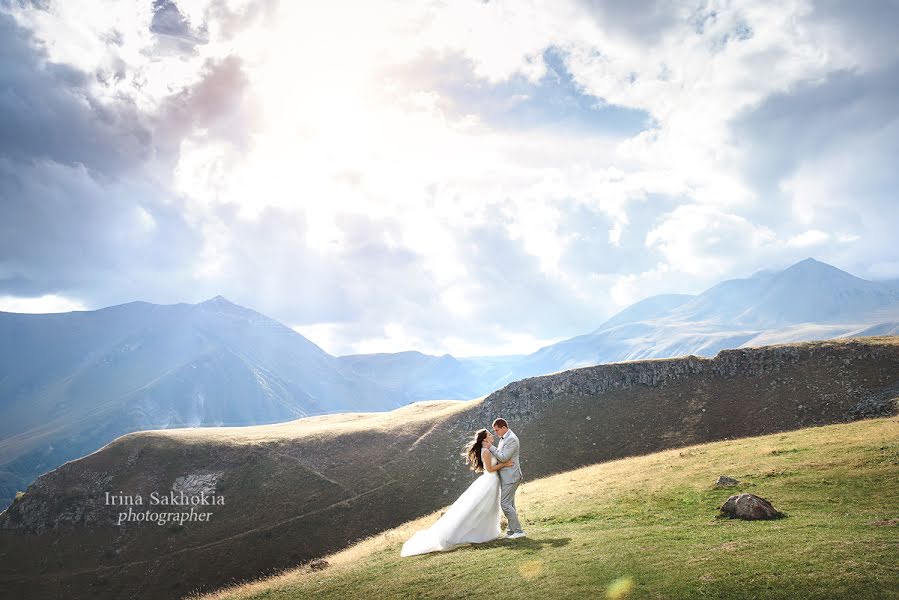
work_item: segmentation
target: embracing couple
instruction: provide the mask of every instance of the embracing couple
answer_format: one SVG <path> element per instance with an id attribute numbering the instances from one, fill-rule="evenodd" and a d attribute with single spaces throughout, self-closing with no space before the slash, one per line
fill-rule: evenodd
<path id="1" fill-rule="evenodd" d="M 487 542 L 501 537 L 500 520 L 500 509 L 505 515 L 508 522 L 507 539 L 515 539 L 526 536 L 520 525 L 515 506 L 515 494 L 522 479 L 520 464 L 520 442 L 503 418 L 498 418 L 492 423 L 495 435 L 486 429 L 479 430 L 464 454 L 472 471 L 482 473 L 430 528 L 416 532 L 402 547 L 401 557 L 451 549 L 461 544 Z"/>

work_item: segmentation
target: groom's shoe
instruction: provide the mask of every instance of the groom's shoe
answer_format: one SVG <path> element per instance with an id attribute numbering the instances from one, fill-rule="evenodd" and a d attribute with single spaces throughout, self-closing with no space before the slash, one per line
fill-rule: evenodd
<path id="1" fill-rule="evenodd" d="M 508 538 L 509 539 L 516 539 L 524 537 L 526 537 L 526 533 L 522 531 L 511 534 L 511 535 L 507 536 Z"/>

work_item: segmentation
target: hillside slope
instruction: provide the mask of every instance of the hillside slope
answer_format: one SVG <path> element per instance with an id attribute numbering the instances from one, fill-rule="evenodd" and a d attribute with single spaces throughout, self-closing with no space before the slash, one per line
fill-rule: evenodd
<path id="1" fill-rule="evenodd" d="M 693 357 L 602 365 L 519 381 L 476 401 L 419 403 L 390 412 L 317 416 L 277 425 L 149 431 L 125 435 L 91 455 L 66 464 L 34 481 L 22 498 L 0 515 L 0 590 L 26 597 L 112 598 L 135 596 L 166 598 L 196 588 L 206 589 L 280 569 L 344 547 L 349 543 L 433 511 L 464 490 L 472 478 L 457 454 L 475 429 L 487 426 L 497 416 L 506 417 L 522 441 L 522 470 L 531 479 L 599 462 L 707 441 L 768 433 L 895 413 L 899 386 L 899 338 L 871 338 L 725 351 L 712 360 Z M 148 496 L 154 491 L 165 494 L 199 482 L 227 499 L 225 506 L 215 506 L 210 522 L 174 527 L 135 523 L 116 526 L 119 507 L 104 504 L 105 492 Z"/>
<path id="2" fill-rule="evenodd" d="M 267 579 L 204 596 L 202 600 L 373 598 L 449 598 L 499 596 L 512 592 L 515 598 L 568 598 L 603 597 L 605 592 L 630 592 L 618 598 L 837 598 L 876 599 L 899 598 L 899 508 L 894 500 L 899 492 L 899 419 L 887 418 L 695 446 L 590 466 L 523 484 L 517 501 L 527 539 L 461 546 L 448 552 L 400 558 L 401 544 L 416 531 L 436 521 L 440 511 L 378 535 L 324 559 L 330 566 L 318 572 L 304 566 Z M 772 522 L 747 522 L 715 519 L 717 509 L 729 495 L 745 491 L 763 496 L 788 516 Z M 719 474 L 729 474 L 744 482 L 735 488 L 717 489 L 712 485 Z"/>

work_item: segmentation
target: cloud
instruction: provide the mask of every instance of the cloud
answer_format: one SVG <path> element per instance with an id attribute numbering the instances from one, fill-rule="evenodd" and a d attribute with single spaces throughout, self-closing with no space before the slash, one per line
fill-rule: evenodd
<path id="1" fill-rule="evenodd" d="M 131 168 L 145 160 L 150 154 L 150 132 L 132 103 L 124 102 L 111 106 L 100 103 L 89 90 L 90 75 L 68 65 L 49 62 L 31 35 L 7 15 L 0 13 L 0 52 L 5 57 L 0 69 L 0 88 L 8 91 L 0 96 L 0 155 L 19 160 L 48 160 L 69 165 L 82 164 L 91 169 L 106 173 L 116 173 Z"/>
<path id="2" fill-rule="evenodd" d="M 4 217 L 0 224 L 0 294 L 29 297 L 58 294 L 74 299 L 86 305 L 98 307 L 133 300 L 154 298 L 158 301 L 182 294 L 191 281 L 185 273 L 199 247 L 199 239 L 195 231 L 186 224 L 176 204 L 160 202 L 165 190 L 127 181 L 98 183 L 82 165 L 71 166 L 50 162 L 15 163 L 3 157 L 0 161 L 0 203 Z"/>
<path id="3" fill-rule="evenodd" d="M 470 353 L 508 352 L 595 329 L 611 312 L 653 293 L 699 291 L 718 280 L 785 265 L 808 254 L 863 275 L 889 277 L 899 260 L 891 242 L 896 223 L 897 91 L 899 56 L 891 37 L 895 6 L 874 2 L 856 6 L 834 1 L 697 3 L 576 1 L 547 4 L 467 2 L 359 3 L 350 18 L 340 5 L 262 1 L 86 1 L 77 3 L 2 3 L 0 85 L 16 92 L 0 97 L 0 202 L 11 217 L 1 225 L 0 292 L 14 298 L 56 295 L 94 308 L 136 299 L 167 302 L 193 301 L 220 294 L 282 320 L 338 353 L 377 349 Z"/>
<path id="4" fill-rule="evenodd" d="M 85 306 L 79 302 L 63 297 L 55 295 L 46 295 L 34 298 L 24 298 L 12 296 L 0 296 L 0 311 L 20 313 L 34 313 L 38 314 L 57 313 L 88 310 Z"/>
<path id="5" fill-rule="evenodd" d="M 786 243 L 788 246 L 799 247 L 805 247 L 817 245 L 827 241 L 830 237 L 827 233 L 819 230 L 811 229 L 788 239 Z"/>
<path id="6" fill-rule="evenodd" d="M 254 131 L 258 126 L 258 104 L 251 91 L 249 80 L 239 56 L 228 55 L 220 59 L 209 58 L 203 62 L 197 81 L 162 100 L 156 115 L 157 129 L 161 144 L 168 144 L 168 153 L 177 154 L 184 139 L 193 136 L 208 142 L 224 141 L 240 150 L 246 150 Z"/>
<path id="7" fill-rule="evenodd" d="M 0 68 L 0 87 L 11 91 L 0 98 L 0 202 L 4 217 L 0 226 L 0 292 L 30 298 L 61 293 L 95 307 L 137 299 L 168 300 L 182 295 L 192 285 L 192 270 L 202 244 L 202 232 L 188 222 L 179 197 L 167 186 L 165 170 L 160 175 L 154 164 L 175 164 L 182 139 L 201 127 L 206 137 L 241 141 L 247 114 L 240 112 L 243 85 L 239 60 L 226 58 L 219 62 L 208 61 L 197 83 L 170 96 L 156 112 L 141 111 L 129 97 L 111 103 L 96 96 L 95 76 L 68 65 L 51 62 L 37 39 L 7 15 L 0 13 L 0 45 L 9 59 Z"/>
<path id="8" fill-rule="evenodd" d="M 667 33 L 681 24 L 683 19 L 698 11 L 702 3 L 685 3 L 681 9 L 664 0 L 640 0 L 623 3 L 612 0 L 583 0 L 578 3 L 584 6 L 597 25 L 606 30 L 635 38 L 641 42 L 656 43 Z"/>
<path id="9" fill-rule="evenodd" d="M 815 238 L 819 258 L 837 263 L 859 275 L 877 277 L 882 271 L 871 265 L 897 261 L 899 253 L 891 237 L 899 218 L 894 196 L 899 180 L 895 165 L 899 157 L 899 109 L 894 100 L 899 94 L 899 54 L 894 53 L 894 63 L 833 71 L 822 79 L 800 83 L 788 92 L 773 95 L 734 121 L 734 130 L 741 140 L 743 173 L 766 202 L 755 209 L 756 218 L 782 231 L 785 236 L 801 236 L 806 229 L 834 233 L 829 240 Z M 791 237 L 791 245 L 810 241 L 805 237 Z"/>
<path id="10" fill-rule="evenodd" d="M 866 72 L 843 70 L 831 72 L 822 80 L 801 81 L 789 91 L 771 95 L 763 102 L 735 118 L 733 125 L 734 134 L 740 138 L 744 161 L 743 172 L 766 193 L 799 168 L 801 164 L 827 155 L 844 153 L 847 142 L 865 137 L 882 129 L 885 124 L 899 118 L 899 112 L 895 100 L 899 93 L 899 60 L 889 66 Z"/>
<path id="11" fill-rule="evenodd" d="M 205 23 L 196 28 L 190 21 L 179 9 L 178 5 L 171 0 L 153 0 L 153 16 L 150 26 L 150 31 L 160 36 L 160 42 L 164 47 L 169 46 L 174 50 L 180 52 L 193 52 L 197 45 L 208 43 L 209 35 Z"/>
<path id="12" fill-rule="evenodd" d="M 755 224 L 742 216 L 726 212 L 709 205 L 688 204 L 680 206 L 666 216 L 662 222 L 646 235 L 646 247 L 658 249 L 673 269 L 685 273 L 713 278 L 719 277 L 731 270 L 737 257 L 745 253 L 770 255 L 768 249 L 773 247 L 777 237 L 770 229 Z"/>
<path id="13" fill-rule="evenodd" d="M 846 56 L 845 60 L 862 70 L 878 70 L 893 63 L 899 55 L 899 50 L 894 42 L 895 34 L 895 25 L 899 20 L 899 5 L 895 2 L 883 2 L 879 0 L 860 0 L 849 4 L 838 0 L 817 0 L 810 5 L 811 10 L 805 25 L 827 42 L 826 47 L 829 52 L 838 52 Z"/>
<path id="14" fill-rule="evenodd" d="M 535 82 L 521 73 L 513 72 L 506 80 L 491 82 L 477 77 L 475 62 L 459 50 L 441 55 L 430 49 L 411 62 L 382 71 L 381 76 L 391 78 L 398 85 L 427 89 L 433 102 L 454 119 L 475 114 L 479 123 L 495 129 L 519 132 L 542 128 L 577 136 L 589 133 L 627 138 L 651 126 L 651 120 L 645 111 L 607 104 L 600 99 L 584 93 L 568 71 L 562 50 L 553 45 L 542 52 L 540 59 L 545 66 L 545 73 Z"/>

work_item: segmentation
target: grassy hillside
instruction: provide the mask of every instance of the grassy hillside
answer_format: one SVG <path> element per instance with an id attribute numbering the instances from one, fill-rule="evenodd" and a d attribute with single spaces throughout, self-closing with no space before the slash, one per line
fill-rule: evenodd
<path id="1" fill-rule="evenodd" d="M 899 337 L 786 345 L 721 352 L 714 360 L 692 357 L 607 364 L 522 380 L 478 400 L 422 402 L 386 413 L 357 413 L 313 417 L 282 424 L 237 428 L 204 428 L 139 432 L 120 437 L 102 449 L 41 476 L 0 517 L 0 597 L 116 599 L 130 597 L 169 599 L 194 590 L 208 591 L 301 564 L 444 507 L 467 487 L 472 477 L 458 454 L 463 443 L 498 416 L 506 417 L 522 441 L 522 468 L 526 478 L 535 479 L 602 462 L 685 446 L 894 414 L 899 400 Z M 209 521 L 177 527 L 137 523 L 117 525 L 118 507 L 104 504 L 105 492 L 144 496 L 178 489 L 186 479 L 204 479 L 226 500 Z"/>
<path id="2" fill-rule="evenodd" d="M 325 558 L 331 565 L 320 572 L 303 567 L 269 579 L 203 596 L 203 600 L 339 598 L 453 598 L 495 595 L 510 586 L 516 598 L 626 597 L 631 598 L 899 598 L 899 419 L 892 417 L 682 448 L 587 467 L 526 483 L 519 491 L 519 506 L 528 539 L 462 546 L 450 552 L 403 558 L 398 554 L 404 540 L 439 517 L 438 511 Z M 777 521 L 749 522 L 715 518 L 716 510 L 736 488 L 770 499 L 788 517 Z M 715 489 L 712 482 L 723 473 L 746 482 L 735 488 Z"/>

